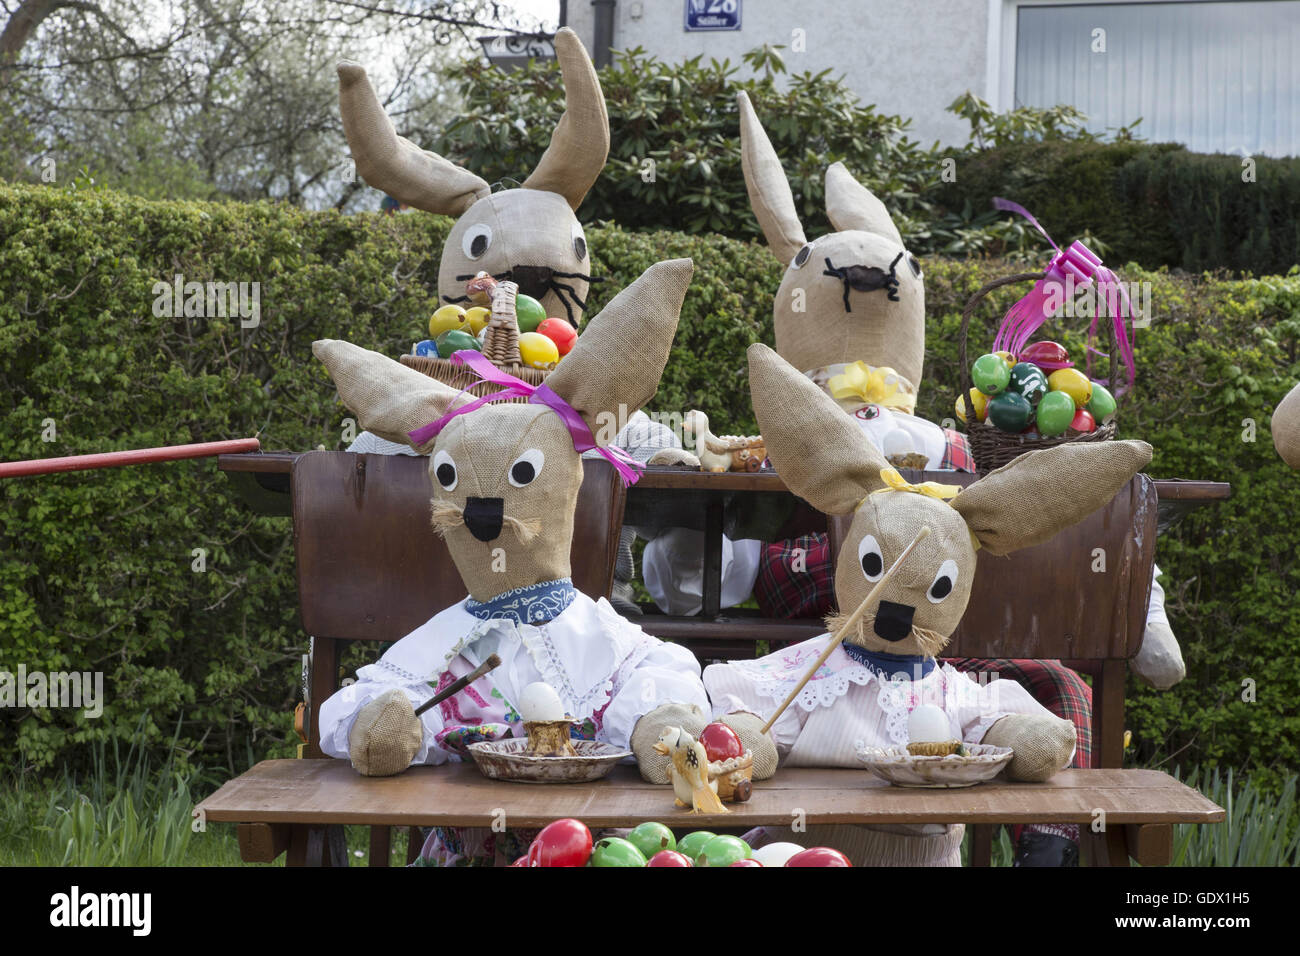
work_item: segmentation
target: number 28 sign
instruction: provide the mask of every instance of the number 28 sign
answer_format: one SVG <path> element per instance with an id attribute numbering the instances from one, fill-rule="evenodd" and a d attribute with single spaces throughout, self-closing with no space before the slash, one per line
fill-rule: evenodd
<path id="1" fill-rule="evenodd" d="M 685 30 L 689 32 L 700 31 L 739 30 L 741 25 L 741 0 L 685 0 Z"/>

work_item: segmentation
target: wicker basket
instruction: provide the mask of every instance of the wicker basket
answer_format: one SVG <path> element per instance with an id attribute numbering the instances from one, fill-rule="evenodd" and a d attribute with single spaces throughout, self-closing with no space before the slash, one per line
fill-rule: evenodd
<path id="1" fill-rule="evenodd" d="M 519 286 L 514 282 L 502 281 L 497 284 L 492 294 L 490 318 L 485 331 L 483 353 L 497 368 L 531 385 L 540 385 L 551 370 L 524 365 L 518 348 L 519 332 L 515 304 Z M 465 390 L 476 397 L 500 390 L 498 386 L 483 380 L 469 368 L 440 357 L 408 355 L 399 356 L 401 363 L 448 385 L 458 391 Z M 503 401 L 526 403 L 527 397 L 514 397 Z"/>
<path id="2" fill-rule="evenodd" d="M 1068 432 L 1052 437 L 1028 437 L 1003 431 L 987 422 L 978 422 L 970 408 L 965 425 L 977 472 L 983 473 L 994 470 L 1029 452 L 1073 442 L 1094 442 L 1114 439 L 1117 430 L 1115 420 L 1101 424 L 1091 433 L 1072 435 Z M 1001 287 L 1041 279 L 1043 273 L 1022 273 L 990 281 L 970 297 L 963 311 L 959 340 L 959 352 L 964 388 L 962 395 L 963 405 L 967 402 L 973 383 L 967 345 L 970 321 L 975 311 L 990 293 Z M 1102 323 L 1106 351 L 1110 356 L 1112 382 L 1118 369 L 1113 340 L 1113 331 L 1108 323 Z"/>

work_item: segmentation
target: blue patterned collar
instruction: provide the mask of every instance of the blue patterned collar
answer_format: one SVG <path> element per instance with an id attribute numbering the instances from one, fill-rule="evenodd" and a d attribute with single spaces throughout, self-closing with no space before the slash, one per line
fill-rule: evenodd
<path id="1" fill-rule="evenodd" d="M 935 658 L 916 655 L 894 655 L 881 652 L 872 652 L 846 641 L 840 645 L 851 659 L 857 663 L 870 669 L 883 678 L 888 679 L 900 673 L 908 680 L 919 680 L 928 676 L 935 666 Z"/>
<path id="2" fill-rule="evenodd" d="M 470 614 L 480 619 L 509 619 L 518 624 L 542 624 L 560 615 L 573 602 L 577 593 L 570 578 L 566 577 L 513 589 L 484 602 L 479 602 L 470 597 L 465 598 L 464 609 Z"/>

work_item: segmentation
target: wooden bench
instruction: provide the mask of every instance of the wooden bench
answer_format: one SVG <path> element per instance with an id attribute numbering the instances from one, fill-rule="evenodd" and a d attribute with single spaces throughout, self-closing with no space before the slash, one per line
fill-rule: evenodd
<path id="1" fill-rule="evenodd" d="M 338 686 L 340 652 L 347 641 L 393 642 L 466 593 L 444 546 L 428 524 L 429 490 L 425 459 L 315 451 L 292 460 L 291 485 L 302 621 L 311 638 L 308 756 L 320 757 L 316 715 L 320 705 Z M 371 825 L 371 865 L 387 864 L 391 826 L 486 824 L 489 811 L 500 806 L 516 826 L 573 814 L 595 825 L 625 825 L 673 816 L 666 789 L 649 787 L 624 769 L 598 786 L 545 788 L 488 783 L 469 764 L 417 769 L 395 778 L 363 779 L 344 761 L 264 761 L 199 805 L 207 820 L 239 823 L 240 850 L 249 861 L 270 861 L 286 850 L 288 863 L 346 863 L 340 826 L 350 822 Z M 1151 480 L 1139 475 L 1108 506 L 1049 543 L 1004 559 L 982 559 L 970 610 L 949 651 L 956 656 L 1062 658 L 1093 671 L 1098 699 L 1096 736 L 1104 767 L 1118 767 L 1122 753 L 1123 667 L 1141 643 L 1155 534 L 1155 494 Z M 975 825 L 974 862 L 988 863 L 993 823 L 1039 822 L 1091 823 L 1103 809 L 1109 826 L 1086 843 L 1093 862 L 1169 862 L 1172 823 L 1216 822 L 1224 812 L 1190 788 L 1159 772 L 1108 770 L 1070 771 L 1042 785 L 999 783 L 965 791 L 913 791 L 880 786 L 861 770 L 785 771 L 756 789 L 756 799 L 725 820 L 729 826 L 789 822 L 792 805 L 805 809 L 810 822 L 965 822 Z M 625 491 L 606 461 L 586 461 L 573 546 L 574 585 L 593 597 L 609 594 Z M 755 635 L 700 621 L 716 635 L 687 634 L 730 656 L 753 656 Z M 645 617 L 642 624 L 668 638 L 682 624 Z M 1106 571 L 1092 571 L 1095 547 L 1105 553 Z M 814 621 L 797 625 L 818 634 Z M 413 833 L 408 858 L 419 846 Z"/>

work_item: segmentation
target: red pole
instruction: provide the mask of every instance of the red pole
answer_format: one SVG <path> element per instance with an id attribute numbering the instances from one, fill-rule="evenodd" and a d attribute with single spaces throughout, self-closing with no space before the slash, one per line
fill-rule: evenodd
<path id="1" fill-rule="evenodd" d="M 260 441 L 255 438 L 198 443 L 178 446 L 150 448 L 0 463 L 0 478 L 25 476 L 127 466 L 212 456 L 221 454 L 254 452 L 260 450 Z"/>

